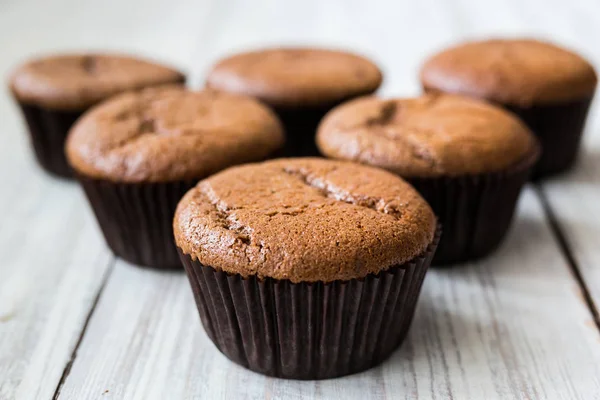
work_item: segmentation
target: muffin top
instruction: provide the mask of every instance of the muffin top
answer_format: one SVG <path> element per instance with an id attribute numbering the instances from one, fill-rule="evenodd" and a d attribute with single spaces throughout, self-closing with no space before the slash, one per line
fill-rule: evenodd
<path id="1" fill-rule="evenodd" d="M 92 54 L 85 55 L 64 55 L 44 58 L 31 61 L 18 68 L 14 73 L 10 81 L 11 90 L 21 102 L 59 110 L 83 110 L 100 101 L 123 91 L 164 84 L 175 83 L 183 83 L 185 79 L 184 75 L 179 71 L 144 60 L 118 55 Z"/>
<path id="2" fill-rule="evenodd" d="M 68 161 L 76 171 L 88 177 L 123 182 L 155 182 L 192 179 L 199 179 L 232 165 L 264 159 L 283 146 L 284 138 L 280 122 L 269 109 L 251 98 L 208 90 L 197 92 L 189 91 L 180 86 L 164 86 L 133 92 L 127 92 L 98 105 L 82 116 L 71 130 L 67 139 L 66 150 Z"/>
<path id="3" fill-rule="evenodd" d="M 525 125 L 510 113 L 484 102 L 458 96 L 429 94 L 416 98 L 386 100 L 374 97 L 366 97 L 346 103 L 334 109 L 323 119 L 317 133 L 317 144 L 322 153 L 331 158 L 351 160 L 384 168 L 405 177 L 426 177 L 453 176 L 501 171 L 520 162 L 537 149 L 537 141 Z"/>
<path id="4" fill-rule="evenodd" d="M 213 88 L 230 92 L 243 94 L 258 98 L 271 106 L 280 107 L 314 107 L 332 104 L 354 96 L 373 93 L 382 83 L 382 75 L 377 66 L 370 61 L 360 56 L 345 52 L 320 49 L 298 48 L 276 48 L 238 54 L 221 61 L 214 66 L 207 79 L 207 86 Z"/>
<path id="5" fill-rule="evenodd" d="M 421 69 L 421 80 L 425 89 L 472 96 L 510 105 L 525 107 L 535 104 L 549 104 L 582 99 L 593 95 L 597 80 L 595 70 L 590 63 L 578 55 L 549 43 L 532 40 L 501 40 L 497 39 L 463 44 L 446 50 L 430 58 Z"/>
<path id="6" fill-rule="evenodd" d="M 404 263 L 424 254 L 434 239 L 436 220 L 430 207 L 409 184 L 394 175 L 382 170 L 351 163 L 312 158 L 284 159 L 230 168 L 202 181 L 185 195 L 178 206 L 174 220 L 174 232 L 177 245 L 182 251 L 203 264 L 229 273 L 302 282 L 345 280 L 364 277 Z"/>

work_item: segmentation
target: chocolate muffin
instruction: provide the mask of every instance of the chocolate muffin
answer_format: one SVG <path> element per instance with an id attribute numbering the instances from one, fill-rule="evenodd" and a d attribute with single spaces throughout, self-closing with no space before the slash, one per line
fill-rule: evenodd
<path id="1" fill-rule="evenodd" d="M 266 159 L 283 146 L 284 139 L 281 126 L 275 115 L 266 107 L 251 98 L 212 91 L 190 92 L 179 86 L 171 86 L 126 93 L 113 98 L 90 110 L 73 127 L 67 139 L 66 148 L 68 160 L 87 195 L 108 244 L 115 254 L 135 264 L 158 267 L 175 267 L 181 265 L 173 241 L 172 220 L 177 203 L 186 191 L 199 180 L 232 165 Z"/>
<path id="2" fill-rule="evenodd" d="M 430 58 L 421 69 L 421 79 L 424 89 L 429 92 L 445 92 L 470 96 L 494 102 L 512 111 L 525 121 L 541 141 L 543 153 L 534 174 L 537 178 L 568 170 L 575 162 L 588 110 L 594 94 L 597 82 L 596 72 L 590 63 L 578 55 L 549 43 L 532 40 L 488 40 L 463 44 L 444 51 Z"/>
<path id="3" fill-rule="evenodd" d="M 298 48 L 279 48 L 254 51 L 235 55 L 218 62 L 208 74 L 206 85 L 211 88 L 256 97 L 274 109 L 282 121 L 286 132 L 286 156 L 318 156 L 318 151 L 315 145 L 314 138 L 319 121 L 334 106 L 346 100 L 375 92 L 382 82 L 382 72 L 370 61 L 360 56 L 344 52 L 320 49 Z"/>
<path id="4" fill-rule="evenodd" d="M 309 158 L 279 160 L 230 168 L 201 182 L 186 194 L 178 205 L 173 224 L 176 243 L 191 284 L 204 328 L 218 349 L 230 359 L 254 371 L 277 377 L 301 379 L 324 379 L 358 372 L 382 362 L 403 340 L 410 324 L 424 277 L 437 243 L 436 219 L 431 209 L 412 187 L 399 178 L 385 171 L 356 164 Z"/>
<path id="5" fill-rule="evenodd" d="M 417 98 L 385 100 L 373 97 L 367 97 L 349 102 L 331 111 L 324 119 L 318 130 L 317 142 L 322 153 L 331 158 L 349 160 L 384 168 L 406 179 L 415 186 L 430 204 L 440 220 L 444 231 L 433 263 L 450 263 L 469 260 L 486 255 L 498 246 L 509 227 L 519 194 L 539 154 L 539 147 L 536 139 L 522 122 L 508 112 L 483 102 L 452 95 L 425 95 Z"/>
<path id="6" fill-rule="evenodd" d="M 39 164 L 50 173 L 64 177 L 70 177 L 71 173 L 64 154 L 64 143 L 68 131 L 76 120 L 90 107 L 111 96 L 129 90 L 166 84 L 184 83 L 185 78 L 182 73 L 173 69 L 144 60 L 118 55 L 96 54 L 52 56 L 31 61 L 21 66 L 15 71 L 10 80 L 10 88 L 23 113 L 28 126 L 32 144 Z"/>

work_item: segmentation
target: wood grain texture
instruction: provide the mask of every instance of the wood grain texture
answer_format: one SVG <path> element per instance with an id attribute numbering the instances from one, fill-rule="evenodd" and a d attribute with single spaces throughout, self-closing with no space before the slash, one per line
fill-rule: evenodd
<path id="1" fill-rule="evenodd" d="M 229 399 L 247 398 L 252 399 L 376 399 L 389 398 L 450 399 L 599 399 L 600 387 L 600 336 L 591 320 L 590 314 L 552 238 L 539 203 L 532 192 L 528 192 L 521 203 L 520 217 L 505 245 L 494 256 L 483 262 L 453 269 L 434 270 L 429 273 L 408 341 L 381 366 L 367 372 L 344 378 L 317 382 L 306 382 L 272 379 L 248 371 L 230 362 L 216 350 L 202 330 L 187 281 L 183 274 L 152 272 L 119 262 L 101 298 L 80 348 L 72 370 L 61 392 L 61 399 L 109 398 L 146 399 L 184 398 Z"/>
<path id="2" fill-rule="evenodd" d="M 0 230 L 0 242 L 3 246 L 0 267 L 0 389 L 0 399 L 38 399 L 51 397 L 68 362 L 97 292 L 110 265 L 111 258 L 100 240 L 96 225 L 87 209 L 84 197 L 75 186 L 61 182 L 51 181 L 30 170 L 28 174 L 23 174 L 19 179 L 28 179 L 26 183 L 12 182 L 10 193 L 15 195 L 1 198 L 3 203 L 12 198 L 13 203 L 0 205 L 3 212 Z M 4 179 L 1 187 L 6 188 L 11 183 Z"/>
<path id="3" fill-rule="evenodd" d="M 587 130 L 585 140 L 585 147 L 575 170 L 562 176 L 542 184 L 542 192 L 548 200 L 552 213 L 565 237 L 566 244 L 570 249 L 575 263 L 588 289 L 597 311 L 600 304 L 600 187 L 598 183 L 600 179 L 600 119 L 596 108 Z"/>
<path id="4" fill-rule="evenodd" d="M 115 260 L 106 247 L 83 194 L 76 184 L 49 177 L 38 168 L 30 150 L 22 120 L 7 91 L 2 89 L 0 97 L 0 253 L 2 260 L 0 264 L 0 399 L 51 399 L 70 361 L 96 297 Z M 106 49 L 131 52 L 167 60 L 176 66 L 188 65 L 196 42 L 179 37 L 194 38 L 198 29 L 195 23 L 202 20 L 207 3 L 180 0 L 181 8 L 172 9 L 168 2 L 156 1 L 133 2 L 125 6 L 115 0 L 86 4 L 65 0 L 46 2 L 21 0 L 0 2 L 0 73 L 3 82 L 18 63 L 32 56 L 53 51 L 73 51 L 79 49 Z M 161 30 L 153 29 L 160 24 Z"/>
<path id="5" fill-rule="evenodd" d="M 83 194 L 75 184 L 49 177 L 39 170 L 30 151 L 19 114 L 4 90 L 0 95 L 0 191 L 0 276 L 0 399 L 46 399 L 51 398 L 69 360 L 96 295 L 113 260 L 104 246 Z M 0 75 L 4 76 L 19 52 L 5 45 L 6 32 L 0 28 L 3 55 L 0 59 Z M 0 10 L 0 27 L 4 25 L 5 16 Z"/>
<path id="6" fill-rule="evenodd" d="M 548 202 L 552 217 L 556 220 L 558 229 L 562 231 L 565 240 L 565 244 L 569 247 L 575 266 L 581 275 L 589 292 L 593 306 L 597 312 L 600 306 L 600 132 L 600 111 L 598 107 L 598 101 L 595 101 L 586 130 L 584 134 L 583 147 L 576 167 L 571 171 L 541 184 L 541 191 Z M 595 59 L 595 65 L 600 65 L 600 52 Z M 598 325 L 600 320 L 596 314 Z"/>
<path id="7" fill-rule="evenodd" d="M 592 105 L 583 139 L 579 161 L 573 170 L 543 182 L 540 186 L 542 194 L 549 204 L 550 212 L 557 221 L 557 225 L 573 258 L 574 266 L 581 274 L 597 312 L 600 305 L 600 126 L 600 105 L 597 97 Z M 597 33 L 599 28 L 600 2 L 589 0 L 575 0 L 567 2 L 535 0 L 521 3 L 520 12 L 513 13 L 527 19 L 528 31 L 535 35 L 544 36 L 577 50 L 592 62 L 598 70 L 600 66 L 600 51 L 593 38 Z M 597 322 L 600 327 L 600 320 L 596 314 Z M 490 20 L 484 19 L 486 23 Z"/>
<path id="8" fill-rule="evenodd" d="M 2 261 L 0 267 L 0 399 L 35 399 L 51 397 L 69 359 L 97 292 L 112 260 L 102 242 L 83 195 L 75 185 L 45 176 L 30 157 L 15 157 L 9 152 L 25 150 L 22 142 L 4 137 L 0 157 L 0 185 L 2 192 L 0 199 L 0 237 Z M 13 110 L 8 111 L 7 102 L 2 98 L 0 109 L 2 115 L 13 115 Z M 7 120 L 13 121 L 12 117 L 3 121 L 3 127 L 9 126 Z M 21 133 L 15 122 L 14 130 Z"/>

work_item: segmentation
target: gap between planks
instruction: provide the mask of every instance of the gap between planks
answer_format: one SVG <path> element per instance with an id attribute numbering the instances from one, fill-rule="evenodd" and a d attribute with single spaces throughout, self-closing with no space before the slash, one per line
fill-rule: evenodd
<path id="1" fill-rule="evenodd" d="M 117 260 L 116 256 L 113 255 L 105 272 L 100 286 L 87 315 L 78 338 L 75 346 L 58 382 L 56 389 L 52 398 L 54 400 L 58 400 L 62 388 L 71 371 L 71 369 L 76 359 L 78 350 L 82 342 L 88 327 L 90 321 L 98 304 L 99 300 L 114 269 Z"/>
<path id="2" fill-rule="evenodd" d="M 543 187 L 539 182 L 532 185 L 540 200 L 546 217 L 549 223 L 550 229 L 557 242 L 559 248 L 565 257 L 570 270 L 580 289 L 587 307 L 592 315 L 596 327 L 600 333 L 600 314 L 587 285 L 580 271 L 580 268 L 574 256 L 566 234 L 564 232 L 548 199 Z"/>

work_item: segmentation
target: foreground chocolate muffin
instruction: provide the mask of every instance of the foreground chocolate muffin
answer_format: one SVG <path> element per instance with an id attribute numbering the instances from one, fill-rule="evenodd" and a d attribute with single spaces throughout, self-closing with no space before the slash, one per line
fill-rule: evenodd
<path id="1" fill-rule="evenodd" d="M 525 121 L 541 141 L 543 153 L 534 174 L 537 178 L 567 170 L 575 162 L 588 110 L 594 94 L 597 82 L 596 72 L 590 63 L 578 55 L 549 43 L 532 40 L 488 40 L 463 44 L 446 50 L 430 58 L 421 69 L 421 79 L 424 89 L 429 92 L 444 92 L 471 96 L 492 101 L 512 111 Z"/>
<path id="2" fill-rule="evenodd" d="M 416 98 L 387 100 L 371 97 L 354 100 L 338 107 L 327 115 L 319 128 L 317 143 L 325 156 L 337 159 L 349 160 L 384 168 L 408 180 L 430 204 L 440 220 L 444 232 L 433 263 L 449 263 L 469 260 L 486 255 L 498 246 L 509 227 L 520 191 L 539 155 L 539 147 L 536 139 L 523 123 L 506 111 L 479 101 L 452 95 L 426 95 Z"/>
<path id="3" fill-rule="evenodd" d="M 424 277 L 437 243 L 436 220 L 431 209 L 412 187 L 399 178 L 385 171 L 356 164 L 309 158 L 279 160 L 230 168 L 201 182 L 186 194 L 178 205 L 173 224 L 176 243 L 191 284 L 204 328 L 218 349 L 230 359 L 254 371 L 277 377 L 301 379 L 325 379 L 361 371 L 382 362 L 403 340 L 410 324 Z"/>
<path id="4" fill-rule="evenodd" d="M 331 50 L 302 48 L 277 48 L 261 50 L 238 54 L 222 60 L 215 65 L 208 75 L 206 85 L 211 88 L 256 97 L 275 110 L 284 124 L 287 137 L 286 154 L 290 156 L 314 156 L 319 155 L 313 139 L 319 122 L 326 112 L 336 105 L 346 100 L 375 92 L 382 82 L 382 75 L 377 66 L 365 58 L 349 53 Z"/>
<path id="5" fill-rule="evenodd" d="M 173 69 L 147 61 L 120 55 L 98 54 L 83 54 L 79 55 L 60 55 L 37 59 L 24 64 L 15 71 L 10 80 L 10 88 L 25 117 L 37 159 L 41 166 L 49 172 L 62 177 L 70 177 L 71 173 L 64 154 L 64 142 L 68 131 L 76 120 L 90 107 L 111 96 L 129 90 L 152 86 L 167 84 L 183 83 L 185 78 L 182 73 Z"/>
<path id="6" fill-rule="evenodd" d="M 266 107 L 250 98 L 212 91 L 192 92 L 180 87 L 173 86 L 149 89 L 122 94 L 92 109 L 79 120 L 69 134 L 66 146 L 68 160 L 86 193 L 110 248 L 119 256 L 135 264 L 159 267 L 175 267 L 181 265 L 172 238 L 172 220 L 176 205 L 185 192 L 199 180 L 232 165 L 265 159 L 282 147 L 284 139 L 281 126 L 275 115 Z"/>

